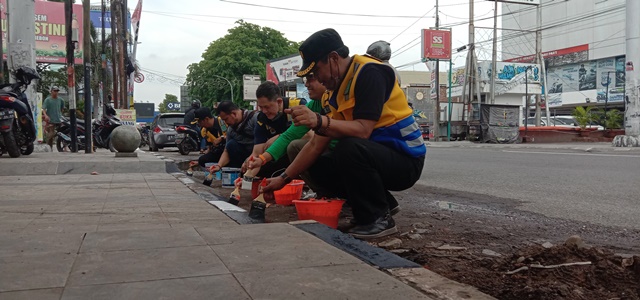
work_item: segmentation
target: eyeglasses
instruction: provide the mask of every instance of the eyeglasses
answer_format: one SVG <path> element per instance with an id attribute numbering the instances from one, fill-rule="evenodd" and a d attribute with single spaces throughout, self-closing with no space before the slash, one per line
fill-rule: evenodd
<path id="1" fill-rule="evenodd" d="M 306 85 L 307 82 L 315 80 L 316 78 L 313 72 L 311 72 L 304 77 L 303 78 L 303 83 L 305 83 Z"/>

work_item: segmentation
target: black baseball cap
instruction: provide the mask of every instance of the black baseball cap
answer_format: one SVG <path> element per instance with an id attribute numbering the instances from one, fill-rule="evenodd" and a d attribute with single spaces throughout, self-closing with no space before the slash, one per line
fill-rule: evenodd
<path id="1" fill-rule="evenodd" d="M 299 53 L 303 60 L 303 64 L 297 74 L 298 77 L 304 77 L 316 66 L 317 61 L 333 51 L 335 51 L 345 46 L 339 34 L 333 28 L 328 28 L 314 33 L 303 42 L 299 48 Z"/>
<path id="2" fill-rule="evenodd" d="M 192 123 L 192 124 L 196 124 L 201 121 L 208 117 L 210 118 L 214 118 L 210 109 L 206 107 L 202 107 L 195 110 L 194 115 L 195 117 L 193 122 Z"/>

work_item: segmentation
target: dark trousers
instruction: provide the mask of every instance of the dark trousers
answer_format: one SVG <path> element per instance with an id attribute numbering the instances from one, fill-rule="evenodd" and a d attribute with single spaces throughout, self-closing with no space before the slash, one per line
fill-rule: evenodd
<path id="1" fill-rule="evenodd" d="M 281 174 L 289 165 L 289 161 L 285 155 L 276 161 L 271 161 L 261 167 L 259 172 L 255 175 L 258 177 L 269 178 L 277 176 Z"/>
<path id="2" fill-rule="evenodd" d="M 201 167 L 205 167 L 206 162 L 207 163 L 213 163 L 218 162 L 224 150 L 224 146 L 220 146 L 218 147 L 214 147 L 207 153 L 202 155 L 198 158 L 198 162 Z"/>
<path id="3" fill-rule="evenodd" d="M 397 201 L 389 191 L 400 191 L 412 187 L 421 175 L 424 163 L 424 157 L 414 158 L 383 145 L 366 139 L 349 137 L 341 139 L 333 151 L 323 153 L 309 170 L 311 177 L 326 191 L 331 191 L 330 197 L 336 197 L 345 198 L 352 209 L 354 217 L 358 224 L 368 224 L 385 215 L 389 212 L 390 207 L 397 205 Z"/>
<path id="4" fill-rule="evenodd" d="M 252 153 L 253 145 L 244 145 L 239 143 L 235 140 L 232 139 L 227 141 L 225 146 L 230 160 L 226 167 L 235 168 L 240 168 L 244 162 Z"/>

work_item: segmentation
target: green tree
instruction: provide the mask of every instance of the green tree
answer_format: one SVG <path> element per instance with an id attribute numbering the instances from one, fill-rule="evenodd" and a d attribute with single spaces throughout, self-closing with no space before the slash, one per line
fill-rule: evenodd
<path id="1" fill-rule="evenodd" d="M 177 96 L 170 94 L 165 94 L 165 96 L 164 100 L 160 104 L 158 108 L 160 113 L 164 113 L 168 112 L 168 110 L 167 105 L 170 103 L 179 103 Z"/>
<path id="2" fill-rule="evenodd" d="M 189 95 L 196 99 L 200 99 L 205 107 L 212 107 L 213 103 L 232 98 L 228 82 L 220 77 L 226 78 L 233 86 L 233 101 L 242 106 L 246 105 L 242 100 L 242 74 L 258 74 L 264 79 L 266 75 L 265 67 L 267 60 L 298 53 L 299 43 L 288 40 L 278 31 L 268 27 L 264 27 L 238 20 L 235 27 L 229 30 L 227 35 L 212 42 L 203 54 L 200 62 L 189 65 L 186 83 L 189 88 Z"/>

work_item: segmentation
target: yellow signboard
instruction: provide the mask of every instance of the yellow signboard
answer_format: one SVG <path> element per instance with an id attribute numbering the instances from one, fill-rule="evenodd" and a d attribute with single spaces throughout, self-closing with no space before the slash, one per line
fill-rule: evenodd
<path id="1" fill-rule="evenodd" d="M 136 121 L 136 113 L 135 109 L 116 109 L 116 112 L 117 116 L 121 121 L 122 125 L 135 125 Z"/>

